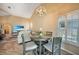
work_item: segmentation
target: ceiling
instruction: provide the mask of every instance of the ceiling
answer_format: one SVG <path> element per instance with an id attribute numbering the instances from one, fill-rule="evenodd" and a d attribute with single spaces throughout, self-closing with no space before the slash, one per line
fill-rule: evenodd
<path id="1" fill-rule="evenodd" d="M 36 11 L 35 10 L 35 9 L 40 6 L 44 6 L 46 9 L 47 13 L 53 13 L 57 12 L 61 14 L 63 13 L 63 14 L 67 12 L 69 12 L 73 10 L 79 9 L 79 3 L 72 4 L 74 3 L 70 4 L 72 3 L 66 4 L 61 3 L 57 4 L 59 3 L 55 4 L 57 3 L 53 4 L 55 3 L 46 4 L 42 3 L 44 4 L 40 3 L 42 4 L 38 3 L 0 3 L 0 16 L 7 16 L 11 15 L 18 16 L 26 18 L 31 18 L 32 14 L 33 16 Z M 34 13 L 33 14 L 33 12 L 34 12 Z M 37 15 L 37 14 L 36 13 L 36 15 Z"/>
<path id="2" fill-rule="evenodd" d="M 34 9 L 37 9 L 35 8 L 41 4 L 39 3 L 0 3 L 0 16 L 7 16 L 11 15 L 18 16 L 22 17 L 29 18 L 32 16 Z"/>

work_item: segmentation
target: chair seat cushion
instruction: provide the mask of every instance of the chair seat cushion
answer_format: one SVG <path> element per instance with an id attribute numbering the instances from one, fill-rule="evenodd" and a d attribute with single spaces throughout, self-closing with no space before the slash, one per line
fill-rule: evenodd
<path id="1" fill-rule="evenodd" d="M 51 52 L 52 52 L 52 42 L 50 42 L 48 43 L 44 45 L 43 45 L 45 49 L 46 49 Z"/>
<path id="2" fill-rule="evenodd" d="M 37 45 L 33 42 L 29 42 L 27 43 L 26 44 L 26 48 L 25 49 L 26 51 L 33 50 L 37 48 Z"/>

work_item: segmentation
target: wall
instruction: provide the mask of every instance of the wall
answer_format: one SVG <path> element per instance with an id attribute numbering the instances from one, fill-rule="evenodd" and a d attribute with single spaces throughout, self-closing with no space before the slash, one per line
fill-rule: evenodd
<path id="1" fill-rule="evenodd" d="M 54 14 L 50 13 L 44 16 L 40 16 L 34 17 L 32 18 L 33 26 L 33 30 L 36 31 L 40 30 L 41 27 L 42 29 L 42 31 L 50 31 L 54 33 L 56 31 L 57 21 L 57 16 L 58 18 L 57 13 L 52 13 Z"/>
<path id="2" fill-rule="evenodd" d="M 12 26 L 14 26 L 17 24 L 24 25 L 25 29 L 25 30 L 29 29 L 29 21 L 30 23 L 29 19 L 24 18 L 16 16 L 0 16 L 0 24 L 4 25 L 4 29 L 7 29 L 7 26 L 5 25 L 11 26 L 9 29 L 10 30 L 12 30 Z M 10 32 L 11 34 L 11 31 Z"/>
<path id="3" fill-rule="evenodd" d="M 47 14 L 46 15 L 40 16 L 37 14 L 36 15 L 36 10 L 34 13 L 31 19 L 32 19 L 33 27 L 32 29 L 35 31 L 38 31 L 41 27 L 43 30 L 44 31 L 51 31 L 56 34 L 57 34 L 57 27 L 58 21 L 58 17 L 64 14 L 74 10 L 79 9 L 79 4 L 42 4 L 41 6 L 45 7 L 47 12 Z"/>
<path id="4" fill-rule="evenodd" d="M 37 31 L 41 28 L 40 27 L 44 30 L 42 31 L 52 31 L 53 32 L 53 36 L 57 35 L 58 32 L 57 32 L 58 18 L 60 16 L 65 15 L 65 14 L 75 10 L 79 9 L 79 4 L 56 4 L 58 5 L 54 4 L 46 4 L 44 5 L 47 10 L 47 14 L 43 16 L 40 16 L 34 13 L 32 17 L 33 27 L 32 29 L 36 31 Z M 63 48 L 67 50 L 76 54 L 79 54 L 79 47 L 77 47 L 73 45 L 66 43 L 64 43 L 64 47 Z M 59 7 L 58 8 L 58 6 L 59 6 Z"/>

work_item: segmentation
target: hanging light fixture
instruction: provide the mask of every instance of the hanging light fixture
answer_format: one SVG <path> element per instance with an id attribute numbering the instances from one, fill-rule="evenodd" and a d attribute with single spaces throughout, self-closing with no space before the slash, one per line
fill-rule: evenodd
<path id="1" fill-rule="evenodd" d="M 36 14 L 40 15 L 38 16 L 42 16 L 46 14 L 47 14 L 46 8 L 42 6 L 38 7 L 36 10 Z"/>

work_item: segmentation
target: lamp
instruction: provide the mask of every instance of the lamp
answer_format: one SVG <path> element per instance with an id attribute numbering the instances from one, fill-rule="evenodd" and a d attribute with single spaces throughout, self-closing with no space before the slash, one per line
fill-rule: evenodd
<path id="1" fill-rule="evenodd" d="M 40 31 L 39 36 L 41 37 L 43 35 L 42 30 L 42 28 L 40 28 Z"/>
<path id="2" fill-rule="evenodd" d="M 36 9 L 36 13 L 40 16 L 42 16 L 46 14 L 47 14 L 46 9 L 45 7 L 41 6 Z"/>

